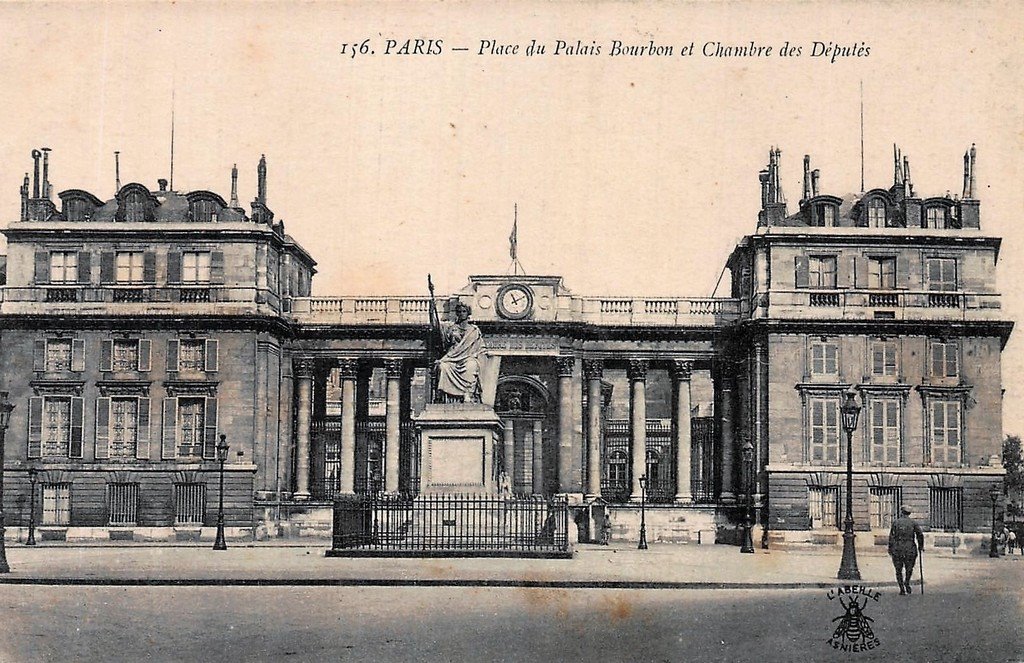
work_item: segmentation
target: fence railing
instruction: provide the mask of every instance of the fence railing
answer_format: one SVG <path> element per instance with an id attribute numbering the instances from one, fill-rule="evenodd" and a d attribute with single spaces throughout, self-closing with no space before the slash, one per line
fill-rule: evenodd
<path id="1" fill-rule="evenodd" d="M 370 495 L 337 496 L 334 503 L 333 547 L 335 551 L 344 550 L 403 553 L 449 552 L 454 553 L 565 553 L 569 550 L 568 531 L 568 502 L 564 497 L 464 495 L 435 494 L 418 496 Z"/>

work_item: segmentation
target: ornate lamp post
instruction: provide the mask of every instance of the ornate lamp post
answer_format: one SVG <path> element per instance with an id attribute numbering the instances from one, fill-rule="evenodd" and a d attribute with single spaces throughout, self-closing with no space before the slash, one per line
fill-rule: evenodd
<path id="1" fill-rule="evenodd" d="M 991 533 L 989 557 L 994 558 L 999 557 L 998 544 L 998 535 L 996 527 L 996 505 L 1001 493 L 1000 487 L 994 485 L 990 490 L 991 508 Z"/>
<path id="2" fill-rule="evenodd" d="M 642 475 L 639 479 L 641 490 L 641 518 L 640 533 L 638 547 L 639 550 L 644 550 L 648 549 L 645 518 L 645 511 L 646 491 L 648 479 L 646 475 Z"/>
<path id="3" fill-rule="evenodd" d="M 5 391 L 0 391 L 0 573 L 8 573 L 10 569 L 6 556 L 5 541 L 5 519 L 3 507 L 3 482 L 5 442 L 5 434 L 10 422 L 10 416 L 14 406 L 9 400 L 9 393 Z"/>
<path id="4" fill-rule="evenodd" d="M 752 538 L 753 484 L 753 444 L 748 438 L 741 449 L 744 477 L 744 489 L 746 493 L 746 498 L 744 502 L 744 513 L 743 540 L 740 553 L 755 553 Z"/>
<path id="5" fill-rule="evenodd" d="M 852 511 L 852 434 L 856 430 L 861 407 L 857 400 L 855 391 L 852 389 L 846 393 L 846 398 L 841 407 L 842 425 L 847 437 L 846 462 L 846 514 L 844 522 L 843 549 L 841 564 L 837 576 L 839 580 L 861 580 L 856 555 L 855 544 L 854 523 Z"/>
<path id="6" fill-rule="evenodd" d="M 226 434 L 221 434 L 219 443 L 216 448 L 217 452 L 217 458 L 220 464 L 219 473 L 219 500 L 216 537 L 213 550 L 227 550 L 225 538 L 224 525 L 224 472 L 229 446 L 226 441 Z"/>
<path id="7" fill-rule="evenodd" d="M 35 515 L 36 493 L 36 486 L 38 471 L 34 466 L 28 470 L 30 485 L 30 489 L 31 493 L 30 502 L 29 527 L 26 545 L 36 545 L 35 534 Z"/>

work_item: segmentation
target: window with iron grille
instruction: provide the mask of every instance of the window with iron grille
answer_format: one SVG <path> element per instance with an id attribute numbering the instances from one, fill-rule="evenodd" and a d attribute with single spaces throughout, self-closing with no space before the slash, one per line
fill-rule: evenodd
<path id="1" fill-rule="evenodd" d="M 138 441 L 139 399 L 135 397 L 110 398 L 110 406 L 109 455 L 111 459 L 135 459 Z"/>
<path id="2" fill-rule="evenodd" d="M 72 339 L 47 339 L 46 344 L 45 368 L 47 372 L 62 372 L 71 370 L 72 358 Z"/>
<path id="3" fill-rule="evenodd" d="M 839 411 L 839 398 L 810 398 L 807 403 L 808 411 L 808 429 L 809 435 L 808 446 L 810 457 L 809 462 L 823 464 L 838 464 L 840 460 Z"/>
<path id="4" fill-rule="evenodd" d="M 71 496 L 71 483 L 43 483 L 42 488 L 42 525 L 48 525 L 65 526 L 70 524 L 71 508 L 70 500 Z"/>
<path id="5" fill-rule="evenodd" d="M 50 253 L 50 283 L 60 284 L 61 283 L 78 283 L 78 253 L 75 251 L 54 251 Z"/>
<path id="6" fill-rule="evenodd" d="M 871 487 L 869 494 L 869 517 L 871 529 L 887 529 L 891 527 L 893 521 L 898 515 L 901 504 L 901 487 L 890 486 L 888 487 Z"/>
<path id="7" fill-rule="evenodd" d="M 947 531 L 962 531 L 962 488 L 956 487 L 931 487 L 929 493 L 929 524 L 932 530 Z"/>
<path id="8" fill-rule="evenodd" d="M 112 368 L 114 372 L 133 372 L 139 370 L 139 343 L 138 339 L 115 339 L 112 344 Z"/>
<path id="9" fill-rule="evenodd" d="M 839 529 L 839 488 L 835 486 L 809 486 L 808 504 L 811 529 L 834 528 Z"/>
<path id="10" fill-rule="evenodd" d="M 43 456 L 58 457 L 68 457 L 70 453 L 71 425 L 71 397 L 45 397 L 43 404 L 43 421 L 42 452 Z"/>
<path id="11" fill-rule="evenodd" d="M 205 354 L 205 340 L 199 339 L 182 339 L 179 344 L 179 350 L 178 369 L 181 371 L 204 371 L 206 367 Z"/>
<path id="12" fill-rule="evenodd" d="M 205 522 L 206 506 L 206 483 L 180 483 L 174 485 L 175 511 L 175 524 L 201 525 Z"/>
<path id="13" fill-rule="evenodd" d="M 137 514 L 139 491 L 139 485 L 135 483 L 109 483 L 108 488 L 108 524 L 113 525 L 130 525 L 137 523 Z"/>
<path id="14" fill-rule="evenodd" d="M 869 401 L 870 417 L 870 459 L 872 463 L 891 464 L 898 464 L 901 459 L 901 439 L 902 435 L 901 418 L 901 403 L 899 399 L 893 398 L 873 398 Z"/>
<path id="15" fill-rule="evenodd" d="M 205 430 L 205 408 L 206 400 L 202 397 L 195 397 L 191 398 L 183 397 L 178 399 L 178 426 L 179 456 L 203 456 L 203 450 Z"/>

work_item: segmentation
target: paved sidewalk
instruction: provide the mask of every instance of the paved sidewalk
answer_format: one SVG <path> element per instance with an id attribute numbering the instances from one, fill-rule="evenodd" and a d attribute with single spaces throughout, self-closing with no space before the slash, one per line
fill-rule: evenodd
<path id="1" fill-rule="evenodd" d="M 742 554 L 733 546 L 653 545 L 644 552 L 633 547 L 581 545 L 572 560 L 453 558 L 435 559 L 355 558 L 325 558 L 326 544 L 313 547 L 233 546 L 226 551 L 214 551 L 206 547 L 11 546 L 7 550 L 12 572 L 0 577 L 0 583 L 151 585 L 342 585 L 620 587 L 689 588 L 803 588 L 835 586 L 840 557 L 839 552 L 770 551 Z M 1024 557 L 1006 558 L 932 556 L 926 553 L 924 559 L 926 584 L 933 586 L 994 582 L 1013 564 L 1024 564 Z M 896 586 L 888 556 L 866 554 L 858 557 L 863 583 L 873 586 Z"/>

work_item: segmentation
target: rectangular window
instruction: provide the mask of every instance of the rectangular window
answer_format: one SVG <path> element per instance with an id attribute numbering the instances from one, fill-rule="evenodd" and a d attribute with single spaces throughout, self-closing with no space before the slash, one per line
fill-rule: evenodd
<path id="1" fill-rule="evenodd" d="M 872 349 L 871 353 L 872 361 L 872 375 L 876 377 L 896 377 L 898 372 L 898 342 L 895 340 L 876 340 L 872 342 Z"/>
<path id="2" fill-rule="evenodd" d="M 835 289 L 837 285 L 837 258 L 834 256 L 810 256 L 808 259 L 808 265 L 809 287 L 814 288 L 818 288 Z"/>
<path id="3" fill-rule="evenodd" d="M 896 399 L 871 399 L 869 403 L 870 411 L 870 457 L 872 463 L 897 464 L 901 461 L 901 402 Z"/>
<path id="4" fill-rule="evenodd" d="M 182 283 L 189 284 L 209 284 L 211 280 L 211 254 L 208 252 L 182 252 Z"/>
<path id="5" fill-rule="evenodd" d="M 139 429 L 139 400 L 134 397 L 126 397 L 122 398 L 111 398 L 110 405 L 109 458 L 114 459 L 134 459 L 136 455 Z"/>
<path id="6" fill-rule="evenodd" d="M 930 340 L 929 376 L 933 378 L 955 378 L 959 376 L 959 360 L 958 344 L 954 341 Z"/>
<path id="7" fill-rule="evenodd" d="M 949 532 L 962 531 L 962 488 L 956 487 L 931 487 L 929 491 L 929 502 L 930 512 L 929 525 L 932 530 L 945 531 Z"/>
<path id="8" fill-rule="evenodd" d="M 869 273 L 869 288 L 876 289 L 891 290 L 895 288 L 896 282 L 896 257 L 874 257 L 868 259 Z"/>
<path id="9" fill-rule="evenodd" d="M 205 522 L 206 504 L 206 483 L 182 483 L 174 485 L 175 513 L 175 525 L 201 525 Z"/>
<path id="10" fill-rule="evenodd" d="M 122 284 L 135 284 L 144 282 L 144 252 L 138 251 L 122 251 L 116 253 L 116 282 Z"/>
<path id="11" fill-rule="evenodd" d="M 206 345 L 205 340 L 199 339 L 182 339 L 179 344 L 178 370 L 183 371 L 204 371 L 206 367 L 205 347 Z"/>
<path id="12" fill-rule="evenodd" d="M 78 283 L 78 253 L 73 251 L 56 251 L 50 253 L 50 283 Z"/>
<path id="13" fill-rule="evenodd" d="M 901 489 L 897 487 L 871 487 L 869 495 L 869 512 L 870 528 L 875 529 L 882 529 L 886 530 L 890 528 L 894 519 L 898 517 L 898 513 L 901 505 Z"/>
<path id="14" fill-rule="evenodd" d="M 926 211 L 926 222 L 925 227 L 932 229 L 944 229 L 946 226 L 946 209 L 943 207 L 929 207 Z"/>
<path id="15" fill-rule="evenodd" d="M 48 339 L 46 343 L 45 371 L 49 372 L 62 372 L 72 370 L 72 339 Z"/>
<path id="16" fill-rule="evenodd" d="M 959 400 L 934 400 L 930 402 L 930 424 L 929 429 L 930 457 L 932 465 L 948 466 L 961 464 L 961 404 Z"/>
<path id="17" fill-rule="evenodd" d="M 811 342 L 810 351 L 811 358 L 810 365 L 810 374 L 813 376 L 838 376 L 838 346 L 835 342 L 815 340 Z"/>
<path id="18" fill-rule="evenodd" d="M 71 507 L 70 503 L 71 483 L 66 483 L 42 484 L 42 525 L 66 526 L 70 524 Z"/>
<path id="19" fill-rule="evenodd" d="M 133 372 L 139 370 L 139 341 L 136 339 L 114 339 L 112 347 L 112 368 L 114 372 Z"/>
<path id="20" fill-rule="evenodd" d="M 957 290 L 957 268 L 956 259 L 952 258 L 928 258 L 926 262 L 927 273 L 927 290 L 935 292 L 948 292 Z"/>
<path id="21" fill-rule="evenodd" d="M 828 204 L 821 206 L 823 225 L 826 227 L 833 227 L 835 224 L 835 206 Z"/>
<path id="22" fill-rule="evenodd" d="M 839 488 L 835 486 L 822 487 L 812 485 L 809 489 L 808 504 L 811 529 L 839 528 Z"/>
<path id="23" fill-rule="evenodd" d="M 178 456 L 185 456 L 202 457 L 204 440 L 205 424 L 205 398 L 201 397 L 194 398 L 179 398 L 178 403 L 178 433 L 177 438 L 179 442 Z"/>
<path id="24" fill-rule="evenodd" d="M 139 491 L 139 485 L 135 483 L 110 483 L 108 487 L 108 521 L 110 525 L 134 525 L 137 521 L 137 511 Z"/>
<path id="25" fill-rule="evenodd" d="M 828 464 L 838 464 L 840 460 L 839 409 L 839 398 L 813 398 L 808 401 L 809 413 L 809 430 L 810 438 L 809 443 L 810 459 L 811 463 Z"/>
<path id="26" fill-rule="evenodd" d="M 68 457 L 70 453 L 71 427 L 71 397 L 46 397 L 43 406 L 43 429 L 42 450 L 43 456 L 56 457 Z"/>

